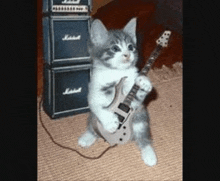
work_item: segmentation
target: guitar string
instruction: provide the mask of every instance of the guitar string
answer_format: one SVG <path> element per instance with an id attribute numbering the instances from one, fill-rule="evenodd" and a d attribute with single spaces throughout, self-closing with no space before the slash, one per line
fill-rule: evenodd
<path id="1" fill-rule="evenodd" d="M 133 100 L 134 96 L 137 92 L 139 90 L 139 86 L 135 84 L 130 91 L 126 97 L 124 102 L 125 104 L 130 105 L 131 101 Z"/>
<path id="2" fill-rule="evenodd" d="M 73 151 L 80 155 L 82 157 L 87 158 L 85 159 L 90 159 L 92 160 L 101 158 L 106 152 L 112 148 L 116 147 L 118 145 L 116 144 L 112 146 L 107 147 L 99 156 L 95 157 L 91 157 L 84 155 L 77 150 L 70 147 L 68 147 L 56 142 L 48 130 L 45 126 L 42 120 L 41 114 L 42 110 L 41 112 L 41 105 L 43 108 L 42 104 L 43 98 L 42 96 L 40 103 L 39 101 L 39 115 L 41 124 L 45 131 L 48 135 L 53 143 L 62 148 L 65 149 Z"/>
<path id="3" fill-rule="evenodd" d="M 162 48 L 161 44 L 160 46 L 159 44 L 153 52 L 148 59 L 148 62 L 144 67 L 141 72 L 144 72 L 142 73 L 147 74 L 151 66 L 154 62 L 159 54 L 159 53 Z M 126 97 L 124 103 L 128 105 L 130 105 L 131 101 L 133 100 L 134 96 L 137 92 L 139 90 L 139 86 L 135 84 L 132 88 L 131 90 Z"/>

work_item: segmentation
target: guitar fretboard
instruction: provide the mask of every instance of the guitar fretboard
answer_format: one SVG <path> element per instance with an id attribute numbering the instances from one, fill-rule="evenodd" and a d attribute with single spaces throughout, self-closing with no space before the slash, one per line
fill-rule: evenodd
<path id="1" fill-rule="evenodd" d="M 160 45 L 158 45 L 151 54 L 146 65 L 143 67 L 140 73 L 140 74 L 147 75 L 147 74 L 149 71 L 152 65 L 155 61 L 159 55 L 161 51 L 162 48 L 164 48 Z M 128 106 L 130 106 L 131 103 L 135 97 L 137 92 L 138 91 L 140 87 L 137 85 L 135 83 L 131 89 L 123 102 L 125 104 Z"/>
<path id="2" fill-rule="evenodd" d="M 158 45 L 151 54 L 146 65 L 143 67 L 140 73 L 141 74 L 147 75 L 147 74 L 149 71 L 152 65 L 155 61 L 159 55 L 161 50 L 163 47 L 160 45 Z"/>

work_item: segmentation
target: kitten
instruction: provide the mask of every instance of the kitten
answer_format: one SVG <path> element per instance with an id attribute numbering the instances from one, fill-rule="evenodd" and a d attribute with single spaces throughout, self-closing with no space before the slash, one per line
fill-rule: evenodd
<path id="1" fill-rule="evenodd" d="M 92 65 L 91 77 L 89 85 L 88 101 L 91 112 L 88 118 L 88 124 L 86 132 L 78 139 L 78 144 L 83 147 L 90 147 L 96 140 L 99 137 L 94 130 L 92 124 L 95 116 L 97 117 L 105 129 L 111 133 L 115 132 L 119 125 L 118 117 L 113 113 L 105 109 L 113 101 L 115 93 L 115 85 L 118 84 L 122 77 L 127 76 L 122 89 L 123 94 L 127 95 L 134 83 L 138 83 L 140 87 L 134 100 L 131 104 L 131 107 L 136 110 L 135 114 L 132 120 L 132 126 L 133 132 L 131 140 L 135 141 L 141 150 L 142 158 L 147 166 L 154 166 L 157 162 L 156 154 L 151 144 L 149 121 L 149 116 L 147 111 L 143 105 L 144 98 L 152 89 L 151 83 L 148 77 L 138 75 L 138 70 L 135 65 L 138 59 L 138 53 L 136 47 L 136 18 L 132 18 L 122 30 L 107 30 L 100 20 L 97 19 L 93 21 L 91 27 L 89 51 L 92 58 Z"/>

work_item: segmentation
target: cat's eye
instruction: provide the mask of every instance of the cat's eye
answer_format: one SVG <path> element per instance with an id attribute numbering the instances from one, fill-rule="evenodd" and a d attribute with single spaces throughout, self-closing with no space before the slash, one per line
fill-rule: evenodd
<path id="1" fill-rule="evenodd" d="M 130 44 L 129 43 L 128 48 L 130 51 L 134 51 L 134 48 L 132 44 Z"/>
<path id="2" fill-rule="evenodd" d="M 114 45 L 111 47 L 111 50 L 114 52 L 118 52 L 122 50 L 118 47 L 120 46 Z"/>

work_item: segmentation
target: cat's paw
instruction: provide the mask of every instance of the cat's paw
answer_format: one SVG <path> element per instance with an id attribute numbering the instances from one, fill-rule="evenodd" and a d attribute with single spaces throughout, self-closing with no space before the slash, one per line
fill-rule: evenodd
<path id="1" fill-rule="evenodd" d="M 135 82 L 140 88 L 140 89 L 145 91 L 146 92 L 150 92 L 152 89 L 152 85 L 148 77 L 144 76 L 145 75 L 141 75 L 137 77 L 135 81 Z"/>
<path id="2" fill-rule="evenodd" d="M 151 167 L 157 164 L 157 158 L 154 150 L 151 145 L 147 145 L 144 149 L 141 150 L 142 159 L 146 165 Z"/>
<path id="3" fill-rule="evenodd" d="M 95 144 L 96 138 L 97 140 L 96 136 L 95 136 L 91 133 L 87 131 L 82 135 L 81 134 L 81 138 L 80 136 L 78 140 L 78 145 L 84 148 L 87 148 L 90 147 L 94 142 Z"/>
<path id="4" fill-rule="evenodd" d="M 103 122 L 102 120 L 103 128 L 110 133 L 114 133 L 117 129 L 119 125 L 119 121 L 117 115 L 113 114 L 111 115 L 108 116 L 108 118 L 107 116 Z"/>

